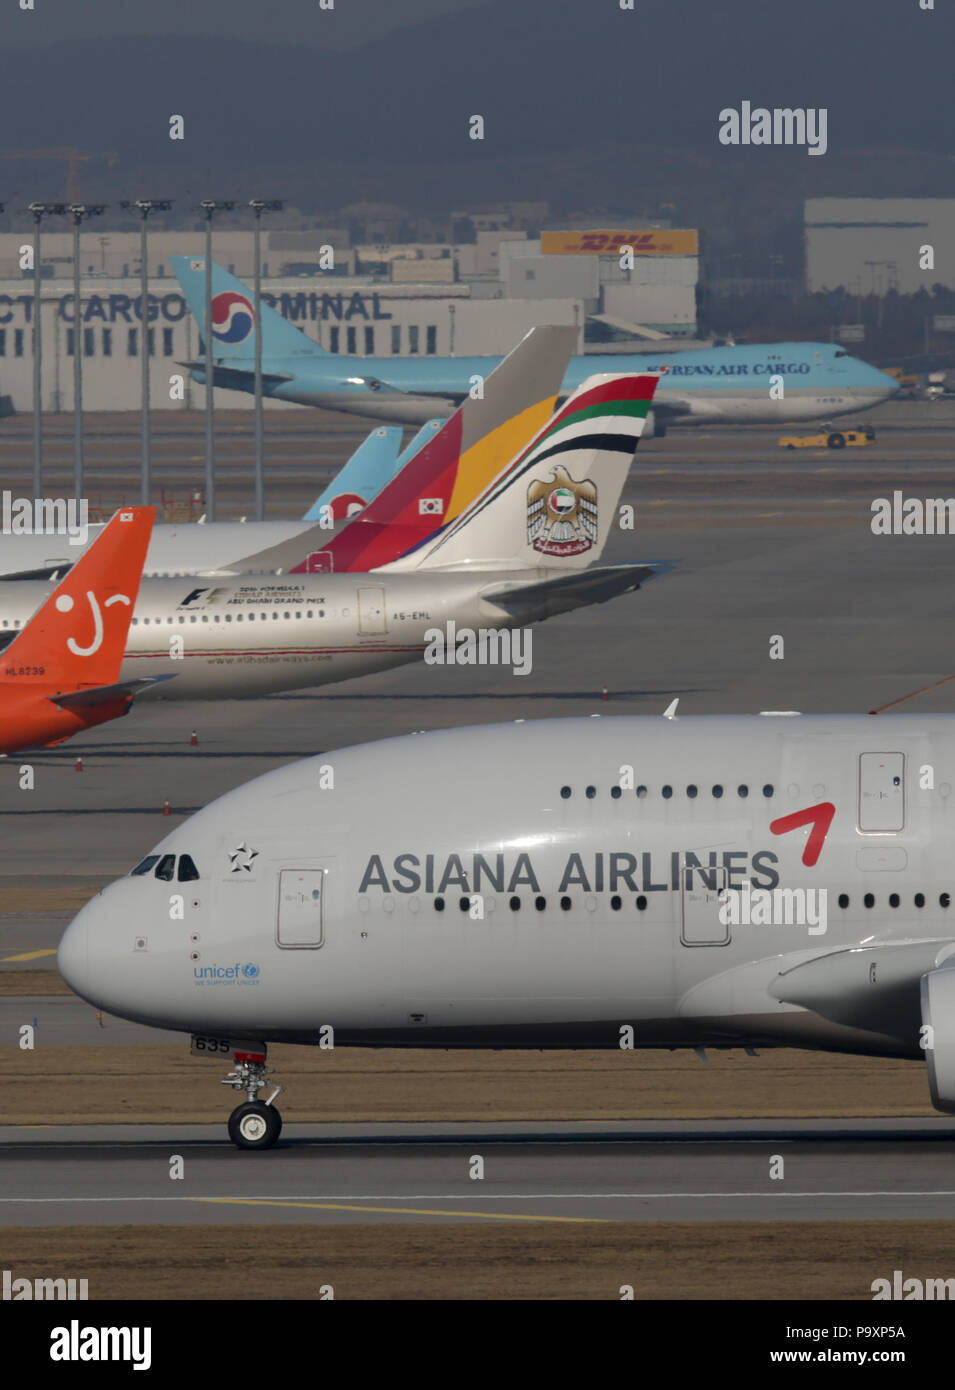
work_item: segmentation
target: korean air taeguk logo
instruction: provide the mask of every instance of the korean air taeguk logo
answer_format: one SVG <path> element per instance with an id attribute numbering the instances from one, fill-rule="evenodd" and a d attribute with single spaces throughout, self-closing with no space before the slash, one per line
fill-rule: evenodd
<path id="1" fill-rule="evenodd" d="M 254 322 L 254 306 L 247 297 L 235 291 L 223 291 L 212 298 L 212 336 L 221 343 L 234 344 L 244 341 L 250 335 Z"/>

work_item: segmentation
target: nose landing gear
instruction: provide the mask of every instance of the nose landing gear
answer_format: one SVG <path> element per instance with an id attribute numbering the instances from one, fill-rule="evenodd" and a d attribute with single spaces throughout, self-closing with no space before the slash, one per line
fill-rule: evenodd
<path id="1" fill-rule="evenodd" d="M 283 1088 L 276 1083 L 267 1101 L 257 1100 L 259 1090 L 268 1084 L 270 1075 L 266 1067 L 266 1053 L 235 1052 L 236 1069 L 228 1074 L 221 1083 L 246 1093 L 247 1101 L 236 1108 L 229 1117 L 228 1130 L 230 1138 L 238 1148 L 263 1150 L 273 1146 L 281 1134 L 282 1118 L 272 1103 Z"/>

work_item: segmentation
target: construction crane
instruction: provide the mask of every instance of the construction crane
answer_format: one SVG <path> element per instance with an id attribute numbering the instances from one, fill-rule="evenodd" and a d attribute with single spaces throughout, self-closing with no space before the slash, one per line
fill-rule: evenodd
<path id="1" fill-rule="evenodd" d="M 70 203 L 75 203 L 79 200 L 78 169 L 79 163 L 94 160 L 104 160 L 112 166 L 119 158 L 116 152 L 96 153 L 84 153 L 73 147 L 26 150 L 0 150 L 0 159 L 25 159 L 29 160 L 56 159 L 66 161 L 68 167 L 66 200 Z"/>

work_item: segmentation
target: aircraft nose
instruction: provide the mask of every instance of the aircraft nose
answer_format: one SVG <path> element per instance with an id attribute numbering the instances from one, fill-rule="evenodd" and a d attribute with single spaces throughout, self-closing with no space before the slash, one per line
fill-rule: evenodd
<path id="1" fill-rule="evenodd" d="M 108 885 L 82 908 L 67 928 L 58 950 L 58 966 L 65 981 L 81 998 L 103 1012 L 153 1026 L 170 1026 L 183 975 L 191 980 L 193 968 L 189 945 L 176 931 L 170 911 L 169 883 L 128 875 Z M 198 926 L 199 917 L 189 919 L 193 930 Z"/>
<path id="2" fill-rule="evenodd" d="M 873 384 L 882 394 L 882 399 L 889 399 L 899 391 L 899 384 L 897 380 L 887 373 L 873 367 L 871 371 L 872 375 L 871 379 Z"/>
<path id="3" fill-rule="evenodd" d="M 58 948 L 57 961 L 60 974 L 74 992 L 91 1002 L 89 990 L 92 984 L 89 967 L 89 928 L 90 904 L 80 911 L 67 928 Z"/>

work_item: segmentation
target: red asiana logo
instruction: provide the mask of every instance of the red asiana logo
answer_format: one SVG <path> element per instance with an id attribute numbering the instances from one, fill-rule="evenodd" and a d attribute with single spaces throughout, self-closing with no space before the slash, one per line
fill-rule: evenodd
<path id="1" fill-rule="evenodd" d="M 803 850 L 802 861 L 808 867 L 814 866 L 819 858 L 829 829 L 833 820 L 836 809 L 834 803 L 824 802 L 775 820 L 770 825 L 770 831 L 775 835 L 782 835 L 809 825 L 813 827 L 807 839 Z"/>

